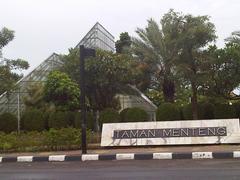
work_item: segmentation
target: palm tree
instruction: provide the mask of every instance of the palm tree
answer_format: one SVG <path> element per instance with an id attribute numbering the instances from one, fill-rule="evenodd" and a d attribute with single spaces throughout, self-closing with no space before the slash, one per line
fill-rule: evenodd
<path id="1" fill-rule="evenodd" d="M 235 31 L 233 32 L 232 32 L 230 37 L 229 37 L 224 40 L 231 43 L 235 43 L 240 45 L 240 31 Z"/>
<path id="2" fill-rule="evenodd" d="M 153 73 L 152 75 L 153 79 L 157 79 L 163 93 L 165 102 L 173 102 L 175 94 L 175 85 L 173 73 L 173 65 L 175 59 L 178 54 L 178 50 L 176 41 L 173 37 L 175 32 L 173 32 L 178 30 L 177 26 L 180 21 L 176 21 L 177 17 L 175 20 L 171 21 L 167 19 L 173 11 L 171 11 L 165 15 L 161 21 L 161 27 L 152 19 L 148 20 L 148 24 L 145 29 L 137 28 L 136 32 L 140 38 L 133 38 L 133 43 L 132 47 L 134 54 L 138 60 L 142 61 L 148 64 Z"/>

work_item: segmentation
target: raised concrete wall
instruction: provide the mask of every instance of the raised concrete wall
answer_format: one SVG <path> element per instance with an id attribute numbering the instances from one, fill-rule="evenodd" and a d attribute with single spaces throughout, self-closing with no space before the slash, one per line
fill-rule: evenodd
<path id="1" fill-rule="evenodd" d="M 192 144 L 215 144 L 236 143 L 240 143 L 240 136 L 239 119 L 219 119 L 217 120 L 201 120 L 179 121 L 152 122 L 125 123 L 115 123 L 103 124 L 101 146 L 127 146 L 150 145 L 169 145 Z"/>

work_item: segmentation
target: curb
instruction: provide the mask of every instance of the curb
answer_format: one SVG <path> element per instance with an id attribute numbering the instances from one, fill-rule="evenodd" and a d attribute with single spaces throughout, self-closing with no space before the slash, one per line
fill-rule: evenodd
<path id="1" fill-rule="evenodd" d="M 6 157 L 0 157 L 0 163 L 13 162 L 53 162 L 74 161 L 82 161 L 115 160 L 156 160 L 177 159 L 225 159 L 240 158 L 240 151 L 234 151 L 232 152 L 178 152 L 150 153 L 129 153 L 107 154 L 95 154 L 73 155 L 61 155 L 39 156 L 28 156 Z"/>

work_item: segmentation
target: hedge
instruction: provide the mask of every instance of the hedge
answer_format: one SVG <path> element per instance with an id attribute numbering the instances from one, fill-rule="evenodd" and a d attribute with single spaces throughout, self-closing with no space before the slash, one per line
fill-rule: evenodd
<path id="1" fill-rule="evenodd" d="M 27 151 L 46 151 L 59 150 L 78 149 L 80 148 L 81 140 L 81 132 L 79 129 L 71 128 L 63 128 L 59 129 L 51 129 L 48 131 L 36 132 L 38 131 L 27 132 L 18 134 L 15 132 L 9 133 L 11 134 L 6 134 L 2 132 L 0 132 L 0 152 L 6 152 Z M 87 131 L 87 139 L 89 143 L 89 140 L 92 135 L 90 131 Z"/>
<path id="2" fill-rule="evenodd" d="M 99 117 L 99 121 L 101 125 L 104 123 L 113 123 L 120 122 L 120 117 L 119 113 L 116 110 L 109 108 L 106 109 L 100 112 Z"/>
<path id="3" fill-rule="evenodd" d="M 240 118 L 240 102 L 236 102 L 238 103 L 234 103 L 233 106 L 235 109 L 237 119 L 238 118 Z"/>
<path id="4" fill-rule="evenodd" d="M 134 107 L 132 108 L 127 108 L 123 110 L 120 113 L 122 123 L 123 122 L 137 122 L 148 121 L 148 115 L 146 111 L 140 108 Z"/>
<path id="5" fill-rule="evenodd" d="M 210 103 L 204 102 L 200 103 L 199 102 L 197 106 L 198 110 L 198 118 L 201 119 L 214 119 L 215 115 L 214 117 L 214 105 Z M 187 120 L 191 120 L 193 119 L 192 110 L 192 104 L 187 104 L 189 105 L 186 105 L 181 108 L 183 116 L 183 119 Z"/>
<path id="6" fill-rule="evenodd" d="M 180 110 L 177 105 L 176 105 L 172 103 L 163 103 L 165 104 L 161 104 L 157 110 L 156 115 L 156 120 L 159 121 L 163 121 L 180 120 L 181 118 L 181 114 Z"/>
<path id="7" fill-rule="evenodd" d="M 214 105 L 210 103 L 206 102 L 202 103 L 200 103 L 199 106 L 200 106 L 199 113 L 200 111 L 199 115 L 199 119 L 213 119 L 215 118 L 214 113 Z"/>
<path id="8" fill-rule="evenodd" d="M 0 115 L 0 131 L 2 131 L 8 133 L 13 131 L 17 131 L 17 125 L 18 127 L 17 123 L 18 125 L 17 117 L 14 115 L 10 113 L 4 113 Z"/>
<path id="9" fill-rule="evenodd" d="M 91 112 L 87 112 L 86 115 L 87 128 L 93 130 L 94 130 L 94 118 L 92 113 Z M 81 114 L 80 112 L 76 112 L 75 114 L 74 123 L 74 127 L 77 128 L 81 128 L 81 122 L 82 122 L 81 118 Z"/>
<path id="10" fill-rule="evenodd" d="M 59 111 L 58 112 L 54 112 L 50 114 L 48 121 L 48 127 L 51 128 L 59 129 L 60 128 L 64 128 L 68 127 L 72 125 L 71 122 L 72 124 L 72 116 L 69 112 L 65 112 Z"/>
<path id="11" fill-rule="evenodd" d="M 237 117 L 235 109 L 233 105 L 223 104 L 216 104 L 214 108 L 214 115 L 216 119 L 232 118 L 236 118 Z"/>
<path id="12" fill-rule="evenodd" d="M 26 131 L 41 131 L 47 128 L 47 119 L 46 114 L 41 111 L 42 110 L 32 109 L 27 109 L 23 114 L 21 118 L 22 126 L 22 128 Z"/>

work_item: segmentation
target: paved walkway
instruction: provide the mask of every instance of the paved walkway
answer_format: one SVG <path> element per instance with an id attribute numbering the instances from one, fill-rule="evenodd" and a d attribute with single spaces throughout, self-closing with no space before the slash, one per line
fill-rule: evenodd
<path id="1" fill-rule="evenodd" d="M 146 147 L 132 147 L 112 148 L 93 149 L 89 149 L 88 152 L 90 154 L 108 154 L 127 153 L 146 153 L 167 152 L 180 152 L 178 153 L 185 152 L 225 152 L 240 151 L 240 145 L 195 145 L 193 146 L 176 146 Z M 70 155 L 79 155 L 81 154 L 81 150 L 75 150 L 73 151 L 64 151 L 44 152 L 34 152 L 14 153 L 0 153 L 0 156 L 8 157 L 23 156 L 40 156 L 59 155 L 63 155 L 61 154 Z"/>

